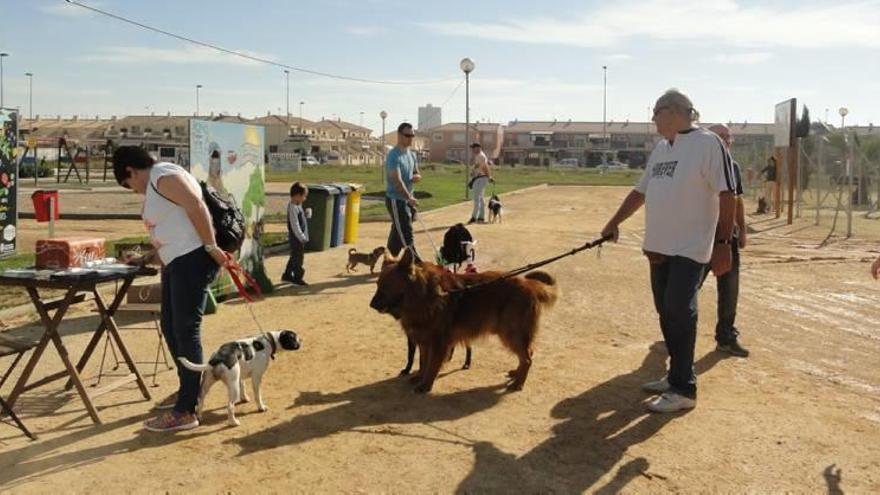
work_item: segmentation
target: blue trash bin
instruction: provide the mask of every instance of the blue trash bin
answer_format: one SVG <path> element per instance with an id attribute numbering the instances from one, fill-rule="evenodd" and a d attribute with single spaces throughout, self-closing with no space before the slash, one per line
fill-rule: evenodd
<path id="1" fill-rule="evenodd" d="M 351 186 L 347 184 L 336 183 L 327 185 L 337 190 L 337 194 L 333 196 L 334 204 L 333 220 L 331 234 L 331 247 L 336 247 L 343 244 L 345 227 L 347 198 L 351 191 Z"/>

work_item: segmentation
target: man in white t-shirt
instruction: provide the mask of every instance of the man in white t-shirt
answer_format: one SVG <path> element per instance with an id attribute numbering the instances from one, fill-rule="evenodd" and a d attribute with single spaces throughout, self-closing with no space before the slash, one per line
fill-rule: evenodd
<path id="1" fill-rule="evenodd" d="M 642 386 L 645 391 L 662 394 L 647 405 L 652 412 L 673 412 L 696 407 L 696 377 L 693 369 L 697 319 L 697 295 L 707 263 L 718 277 L 730 270 L 732 261 L 731 247 L 735 208 L 735 179 L 730 155 L 718 136 L 694 125 L 700 116 L 686 95 L 674 88 L 661 95 L 655 104 L 653 120 L 659 133 L 664 137 L 655 147 L 640 181 L 602 231 L 603 236 L 619 237 L 618 225 L 646 204 L 646 223 L 643 249 L 650 262 L 652 292 L 670 362 L 668 376 Z"/>

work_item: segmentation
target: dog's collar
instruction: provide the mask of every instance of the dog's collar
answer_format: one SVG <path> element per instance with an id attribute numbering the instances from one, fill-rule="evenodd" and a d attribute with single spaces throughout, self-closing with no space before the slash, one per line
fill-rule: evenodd
<path id="1" fill-rule="evenodd" d="M 275 359 L 276 349 L 277 349 L 275 341 L 273 337 L 270 333 L 266 332 L 264 335 L 268 340 L 271 348 L 271 352 L 270 356 L 273 361 Z"/>

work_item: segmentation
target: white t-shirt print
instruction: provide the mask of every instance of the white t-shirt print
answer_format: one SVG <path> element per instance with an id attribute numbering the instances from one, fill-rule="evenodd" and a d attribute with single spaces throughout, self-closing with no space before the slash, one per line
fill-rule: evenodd
<path id="1" fill-rule="evenodd" d="M 646 196 L 646 233 L 642 249 L 670 256 L 683 256 L 700 263 L 708 263 L 711 257 L 719 214 L 719 193 L 726 191 L 735 193 L 736 186 L 731 157 L 720 139 L 713 133 L 702 128 L 693 128 L 678 134 L 672 144 L 665 140 L 660 141 L 651 154 L 644 173 L 635 189 Z"/>

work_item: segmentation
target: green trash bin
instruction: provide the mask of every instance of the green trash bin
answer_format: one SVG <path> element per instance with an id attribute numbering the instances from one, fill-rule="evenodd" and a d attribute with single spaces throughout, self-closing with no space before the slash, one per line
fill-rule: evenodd
<path id="1" fill-rule="evenodd" d="M 309 241 L 306 246 L 306 251 L 322 251 L 330 248 L 331 240 L 331 230 L 333 226 L 334 208 L 334 197 L 339 194 L 339 190 L 335 187 L 323 185 L 308 185 L 309 193 L 302 207 L 311 209 L 311 217 L 308 221 L 309 227 Z"/>

